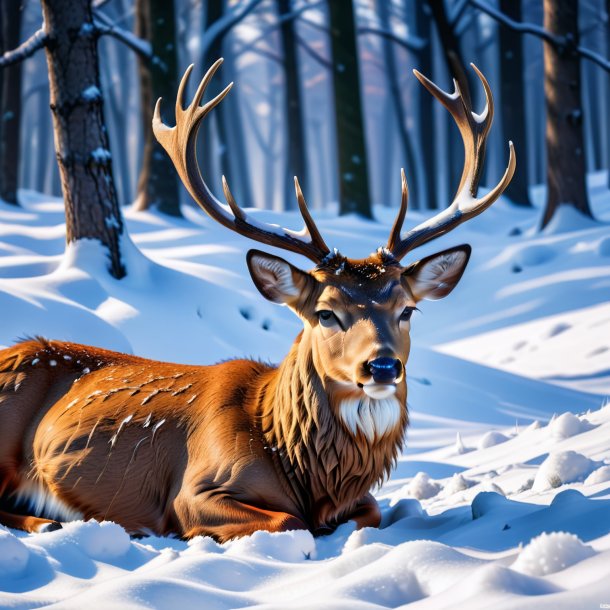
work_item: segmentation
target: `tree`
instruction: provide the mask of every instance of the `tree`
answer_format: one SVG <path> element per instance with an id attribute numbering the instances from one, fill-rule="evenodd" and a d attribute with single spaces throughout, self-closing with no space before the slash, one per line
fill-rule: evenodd
<path id="1" fill-rule="evenodd" d="M 6 68 L 2 73 L 3 84 L 0 96 L 0 198 L 6 202 L 17 205 L 18 201 L 17 195 L 20 157 L 21 88 L 22 72 L 20 61 Z M 23 9 L 23 3 L 15 0 L 0 0 L 0 22 L 3 50 L 16 48 L 20 41 L 21 26 Z"/>
<path id="2" fill-rule="evenodd" d="M 422 86 L 418 94 L 419 122 L 420 142 L 422 153 L 422 162 L 424 182 L 426 190 L 427 208 L 437 208 L 439 204 L 437 182 L 438 178 L 437 165 L 437 157 L 435 148 L 436 136 L 436 123 L 434 119 L 434 111 L 429 94 Z M 429 5 L 418 0 L 415 4 L 415 32 L 417 36 L 428 40 L 426 47 L 422 49 L 418 55 L 419 70 L 429 78 L 433 78 L 432 59 L 433 50 L 430 11 Z"/>
<path id="3" fill-rule="evenodd" d="M 437 31 L 449 75 L 458 82 L 460 88 L 466 99 L 470 100 L 470 88 L 464 67 L 464 63 L 457 35 L 446 11 L 444 0 L 427 0 Z M 449 126 L 447 132 L 447 145 L 449 169 L 448 176 L 448 194 L 460 182 L 463 165 L 463 152 L 460 145 L 461 140 L 456 125 L 449 117 L 445 117 Z"/>
<path id="4" fill-rule="evenodd" d="M 334 109 L 336 128 L 337 151 L 339 175 L 339 214 L 356 213 L 367 218 L 372 218 L 367 167 L 368 168 L 361 97 L 358 53 L 356 41 L 353 0 L 334 0 L 328 3 L 333 71 L 334 97 Z"/>
<path id="5" fill-rule="evenodd" d="M 139 211 L 153 207 L 166 214 L 173 216 L 181 216 L 179 185 L 177 175 L 170 160 L 154 137 L 152 130 L 152 117 L 154 104 L 159 97 L 169 101 L 174 98 L 177 89 L 178 67 L 176 43 L 175 6 L 174 0 L 136 0 L 136 34 L 141 38 L 150 42 L 154 60 L 150 61 L 140 55 L 139 60 L 140 90 L 140 102 L 144 140 L 142 164 L 138 182 L 135 206 Z M 164 104 L 163 113 L 172 113 L 172 104 Z M 173 122 L 173 117 L 166 117 L 166 122 Z"/>
<path id="6" fill-rule="evenodd" d="M 45 33 L 54 42 L 45 46 L 49 72 L 50 98 L 54 129 L 56 153 L 59 167 L 66 210 L 67 243 L 82 239 L 97 239 L 106 247 L 110 264 L 109 271 L 114 278 L 122 278 L 126 273 L 120 251 L 120 240 L 123 233 L 123 225 L 112 174 L 112 159 L 103 114 L 103 99 L 100 88 L 96 35 L 90 0 L 42 0 Z"/>
<path id="7" fill-rule="evenodd" d="M 83 239 L 99 240 L 106 249 L 109 262 L 108 270 L 117 280 L 127 274 L 121 258 L 120 241 L 124 230 L 112 173 L 112 160 L 103 114 L 103 99 L 100 87 L 97 47 L 97 39 L 102 33 L 125 39 L 130 46 L 145 52 L 137 40 L 127 37 L 116 28 L 105 28 L 94 22 L 90 0 L 42 0 L 43 27 L 15 49 L 5 52 L 0 59 L 0 69 L 24 60 L 44 47 L 49 71 L 50 103 L 53 120 L 56 158 L 58 162 L 66 213 L 66 238 L 68 243 Z"/>
<path id="8" fill-rule="evenodd" d="M 525 105 L 523 49 L 521 36 L 512 29 L 499 27 L 500 63 L 501 120 L 505 139 L 512 139 L 519 165 L 511 183 L 505 193 L 515 204 L 523 206 L 531 206 L 528 189 L 528 178 L 527 171 L 528 165 Z M 500 10 L 511 19 L 521 22 L 521 0 L 500 0 Z"/>
<path id="9" fill-rule="evenodd" d="M 304 126 L 305 121 L 300 82 L 294 19 L 288 18 L 291 14 L 292 4 L 291 0 L 277 0 L 278 12 L 281 21 L 280 32 L 283 51 L 283 63 L 285 86 L 285 111 L 287 127 L 286 140 L 286 158 L 284 182 L 284 203 L 294 202 L 294 175 L 298 176 L 303 191 L 307 194 L 309 187 L 306 149 L 306 138 Z"/>
<path id="10" fill-rule="evenodd" d="M 406 170 L 412 193 L 413 209 L 423 207 L 423 197 L 418 187 L 417 172 L 414 160 L 414 154 L 409 133 L 406 124 L 406 112 L 398 79 L 394 45 L 390 38 L 384 37 L 382 41 L 383 54 L 389 89 L 401 147 L 401 164 Z M 377 0 L 377 7 L 381 26 L 384 31 L 391 32 L 390 9 L 389 3 L 384 0 Z"/>
<path id="11" fill-rule="evenodd" d="M 541 225 L 543 229 L 550 221 L 560 205 L 570 205 L 586 216 L 591 217 L 586 188 L 586 169 L 582 122 L 580 59 L 576 51 L 579 41 L 578 16 L 578 0 L 544 0 L 544 29 L 551 34 L 564 39 L 566 44 L 562 46 L 548 44 L 544 45 L 544 58 L 545 72 L 544 83 L 546 103 L 547 199 Z"/>

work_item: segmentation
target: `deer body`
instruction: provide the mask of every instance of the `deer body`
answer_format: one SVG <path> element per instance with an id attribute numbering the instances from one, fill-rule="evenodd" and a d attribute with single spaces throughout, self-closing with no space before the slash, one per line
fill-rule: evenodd
<path id="1" fill-rule="evenodd" d="M 410 351 L 410 317 L 420 299 L 442 299 L 457 285 L 470 256 L 470 246 L 457 246 L 403 267 L 399 262 L 407 252 L 482 212 L 494 202 L 509 183 L 516 164 L 511 146 L 509 165 L 500 183 L 481 199 L 475 199 L 484 147 L 493 111 L 490 89 L 480 72 L 488 103 L 485 113 L 476 116 L 458 89 L 450 97 L 419 74 L 418 78 L 451 111 L 463 136 L 467 160 L 458 193 L 451 206 L 401 237 L 408 196 L 404 172 L 401 207 L 386 247 L 361 260 L 349 259 L 327 247 L 310 215 L 295 178 L 296 195 L 306 228 L 299 233 L 254 222 L 237 205 L 223 180 L 228 208 L 214 198 L 200 175 L 195 152 L 197 131 L 205 115 L 227 95 L 229 87 L 204 106 L 198 105 L 219 62 L 203 78 L 192 103 L 185 109 L 181 103 L 190 67 L 179 86 L 175 128 L 162 124 L 158 102 L 153 123 L 155 135 L 171 157 L 184 184 L 199 205 L 221 224 L 253 239 L 302 254 L 317 263 L 308 273 L 275 256 L 251 249 L 246 256 L 251 277 L 264 298 L 288 306 L 303 321 L 303 330 L 278 368 L 248 360 L 236 360 L 210 366 L 192 366 L 164 363 L 75 344 L 32 339 L 0 352 L 0 523 L 32 532 L 61 527 L 58 521 L 77 517 L 114 520 L 133 533 L 174 534 L 185 538 L 205 534 L 222 541 L 261 530 L 307 529 L 319 535 L 352 518 L 359 527 L 380 525 L 380 511 L 368 490 L 387 476 L 402 446 L 408 421 L 405 367 Z"/>

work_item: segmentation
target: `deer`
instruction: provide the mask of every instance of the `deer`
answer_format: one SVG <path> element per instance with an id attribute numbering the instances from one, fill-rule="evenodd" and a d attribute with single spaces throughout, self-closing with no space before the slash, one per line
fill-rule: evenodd
<path id="1" fill-rule="evenodd" d="M 36 338 L 28 339 L 0 351 L 0 523 L 29 532 L 53 531 L 70 519 L 113 520 L 133 535 L 209 536 L 220 542 L 262 531 L 308 530 L 315 536 L 332 532 L 341 524 L 352 520 L 358 528 L 380 526 L 381 513 L 371 490 L 388 476 L 404 444 L 408 422 L 406 368 L 410 347 L 410 320 L 418 302 L 446 297 L 461 279 L 472 251 L 469 245 L 459 245 L 403 266 L 400 261 L 411 251 L 483 212 L 498 199 L 513 177 L 516 160 L 511 142 L 507 167 L 499 183 L 482 197 L 476 197 L 487 137 L 493 118 L 493 97 L 487 80 L 472 63 L 487 98 L 484 111 L 477 115 L 456 81 L 451 95 L 418 72 L 413 72 L 426 89 L 446 107 L 459 127 L 465 150 L 464 168 L 455 198 L 447 208 L 403 234 L 408 204 L 408 186 L 403 170 L 401 203 L 386 245 L 363 259 L 348 258 L 326 244 L 309 211 L 296 177 L 294 190 L 305 227 L 300 232 L 255 221 L 235 201 L 223 176 L 222 184 L 227 206 L 215 197 L 200 174 L 196 152 L 197 133 L 205 116 L 227 96 L 232 83 L 210 101 L 201 104 L 207 86 L 222 62 L 221 58 L 207 71 L 188 106 L 182 102 L 193 65 L 186 70 L 177 91 L 174 128 L 162 123 L 159 98 L 154 112 L 153 130 L 194 201 L 212 218 L 229 229 L 258 242 L 304 256 L 316 265 L 307 272 L 275 255 L 251 248 L 245 257 L 250 276 L 264 298 L 288 306 L 304 325 L 284 360 L 277 366 L 241 358 L 207 366 L 166 363 L 80 344 Z"/>

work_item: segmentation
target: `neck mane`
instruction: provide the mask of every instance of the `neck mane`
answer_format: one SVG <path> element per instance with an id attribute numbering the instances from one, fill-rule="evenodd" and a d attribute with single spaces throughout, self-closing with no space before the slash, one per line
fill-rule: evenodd
<path id="1" fill-rule="evenodd" d="M 388 477 L 402 447 L 408 418 L 405 403 L 400 404 L 400 414 L 398 423 L 380 437 L 366 433 L 367 429 L 358 427 L 348 419 L 340 417 L 341 405 L 333 403 L 313 365 L 311 347 L 306 345 L 303 332 L 294 343 L 288 355 L 270 379 L 266 389 L 262 415 L 263 431 L 268 444 L 274 451 L 288 480 L 296 501 L 315 529 L 324 525 L 331 525 L 353 509 L 358 501 L 374 486 L 380 484 Z M 378 401 L 383 409 L 384 400 L 377 401 L 367 398 L 362 403 L 368 409 L 374 409 Z M 358 409 L 358 401 L 353 401 L 354 409 Z"/>

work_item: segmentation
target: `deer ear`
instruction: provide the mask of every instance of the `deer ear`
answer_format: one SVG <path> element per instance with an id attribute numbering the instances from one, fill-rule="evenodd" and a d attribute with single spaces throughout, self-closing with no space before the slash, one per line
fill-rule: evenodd
<path id="1" fill-rule="evenodd" d="M 264 297 L 272 302 L 289 305 L 295 305 L 308 286 L 309 282 L 312 278 L 306 272 L 302 271 L 281 258 L 253 249 L 248 251 L 247 256 L 248 269 L 256 287 Z"/>
<path id="2" fill-rule="evenodd" d="M 461 245 L 424 258 L 406 268 L 403 274 L 416 301 L 423 299 L 434 300 L 440 299 L 448 295 L 458 283 L 462 276 L 468 262 L 472 248 L 468 245 Z"/>

